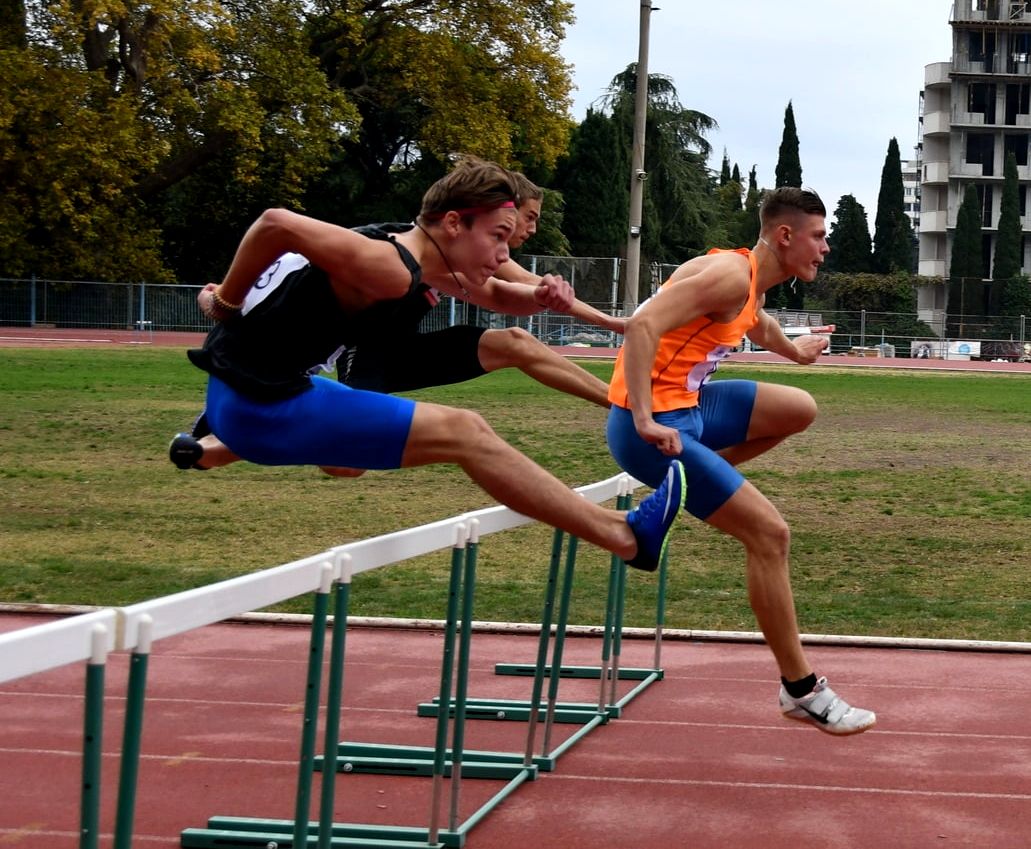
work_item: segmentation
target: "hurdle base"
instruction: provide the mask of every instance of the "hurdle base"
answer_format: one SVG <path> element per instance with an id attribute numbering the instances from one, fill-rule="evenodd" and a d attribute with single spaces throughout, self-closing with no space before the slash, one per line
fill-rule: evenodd
<path id="1" fill-rule="evenodd" d="M 481 698 L 466 700 L 465 719 L 505 721 L 529 721 L 533 709 L 529 700 L 510 700 Z M 618 717 L 618 706 L 608 706 L 605 711 L 599 712 L 597 704 L 585 703 L 560 702 L 556 704 L 552 717 L 553 722 L 568 724 L 586 724 L 595 720 L 601 712 L 607 718 Z M 439 712 L 439 697 L 434 697 L 433 701 L 418 704 L 417 715 L 421 717 L 437 717 Z M 537 721 L 546 721 L 548 711 L 546 707 L 542 706 L 537 709 Z M 450 716 L 455 717 L 455 702 L 451 699 Z"/>
<path id="2" fill-rule="evenodd" d="M 337 771 L 342 772 L 432 776 L 435 752 L 433 747 L 401 746 L 385 744 L 345 742 L 338 747 Z M 526 766 L 524 756 L 516 753 L 478 750 L 464 750 L 462 754 L 462 778 L 511 779 L 524 770 L 529 772 L 528 780 L 536 780 L 538 771 L 552 771 L 555 759 L 537 755 L 530 766 Z M 445 753 L 445 776 L 451 776 L 453 768 L 453 751 L 449 748 Z M 314 762 L 316 770 L 323 770 L 324 756 L 317 756 Z"/>
<path id="3" fill-rule="evenodd" d="M 223 849 L 227 847 L 257 847 L 264 849 L 274 845 L 278 849 L 301 849 L 293 843 L 294 821 L 235 817 L 211 817 L 207 829 L 187 829 L 181 832 L 180 845 L 186 849 Z M 392 826 L 381 826 L 341 823 L 333 825 L 330 846 L 354 849 L 461 849 L 465 843 L 466 834 L 462 832 L 438 831 L 438 842 L 428 843 L 429 833 L 427 829 Z M 309 822 L 305 849 L 318 846 L 318 822 Z"/>
<path id="4" fill-rule="evenodd" d="M 559 671 L 559 678 L 590 679 L 597 680 L 601 678 L 603 668 L 596 666 L 560 666 Z M 495 667 L 495 674 L 530 677 L 535 675 L 537 670 L 536 665 L 530 664 L 498 663 Z M 627 667 L 618 670 L 617 680 L 642 680 L 653 675 L 657 675 L 660 680 L 663 676 L 663 669 Z M 545 667 L 543 673 L 545 677 L 551 677 L 551 665 Z"/>

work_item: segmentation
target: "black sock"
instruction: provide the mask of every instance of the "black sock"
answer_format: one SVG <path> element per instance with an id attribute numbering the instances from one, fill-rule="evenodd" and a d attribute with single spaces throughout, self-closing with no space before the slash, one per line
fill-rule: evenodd
<path id="1" fill-rule="evenodd" d="M 807 695 L 812 692 L 816 685 L 817 681 L 817 677 L 815 673 L 811 673 L 804 678 L 797 681 L 789 681 L 782 677 L 781 680 L 784 687 L 791 697 L 797 699 Z"/>

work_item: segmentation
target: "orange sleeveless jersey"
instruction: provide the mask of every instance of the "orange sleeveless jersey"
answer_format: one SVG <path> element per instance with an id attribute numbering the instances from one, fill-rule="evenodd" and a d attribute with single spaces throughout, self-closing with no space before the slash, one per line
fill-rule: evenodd
<path id="1" fill-rule="evenodd" d="M 741 311 L 730 323 L 716 323 L 704 315 L 683 326 L 667 332 L 660 340 L 651 374 L 653 412 L 661 412 L 697 406 L 699 390 L 708 377 L 715 371 L 719 363 L 741 344 L 743 336 L 758 323 L 756 289 L 757 267 L 755 258 L 749 249 L 742 248 L 732 251 L 748 257 L 751 269 L 748 299 Z M 618 354 L 608 396 L 610 403 L 626 408 L 630 407 L 623 365 L 624 350 L 621 348 Z M 657 299 L 670 284 L 668 279 L 653 297 Z M 713 248 L 708 254 L 728 252 Z"/>

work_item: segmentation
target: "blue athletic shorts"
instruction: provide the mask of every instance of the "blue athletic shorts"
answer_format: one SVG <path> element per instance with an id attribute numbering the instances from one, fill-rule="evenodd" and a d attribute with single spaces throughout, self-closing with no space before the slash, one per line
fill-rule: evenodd
<path id="1" fill-rule="evenodd" d="M 679 458 L 684 465 L 688 484 L 685 510 L 703 521 L 737 492 L 744 479 L 734 466 L 720 456 L 716 451 L 745 441 L 757 390 L 755 382 L 739 380 L 722 380 L 707 384 L 701 389 L 699 406 L 654 414 L 655 421 L 680 431 L 683 449 Z M 607 438 L 610 452 L 622 469 L 653 488 L 660 484 L 671 459 L 638 435 L 630 410 L 614 405 L 610 409 L 607 426 Z"/>
<path id="2" fill-rule="evenodd" d="M 302 465 L 339 466 L 366 469 L 391 469 L 400 467 L 415 408 L 415 401 L 351 388 L 334 380 L 316 376 L 312 378 L 312 388 L 293 397 L 278 402 L 257 402 L 239 393 L 214 376 L 209 376 L 206 413 L 212 432 L 237 455 L 248 461 L 264 465 Z"/>

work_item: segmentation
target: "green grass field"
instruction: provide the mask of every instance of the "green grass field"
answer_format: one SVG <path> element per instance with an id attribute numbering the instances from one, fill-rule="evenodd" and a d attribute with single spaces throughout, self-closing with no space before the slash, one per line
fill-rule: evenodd
<path id="1" fill-rule="evenodd" d="M 262 468 L 246 464 L 206 473 L 178 472 L 164 455 L 171 433 L 186 428 L 202 404 L 204 378 L 177 349 L 0 350 L 0 601 L 124 605 L 315 554 L 330 546 L 444 518 L 493 503 L 453 467 L 369 473 L 357 480 L 333 479 L 307 468 Z M 822 410 L 815 426 L 742 469 L 780 509 L 793 528 L 792 574 L 803 632 L 1031 641 L 1031 544 L 1031 378 L 1025 376 L 730 365 L 719 373 L 805 387 Z M 604 411 L 541 387 L 513 371 L 413 396 L 477 409 L 507 439 L 573 487 L 617 473 L 604 444 Z M 685 516 L 672 542 L 667 625 L 680 628 L 756 630 L 745 596 L 742 550 L 736 542 Z M 489 537 L 481 547 L 476 619 L 538 622 L 551 530 L 536 526 Z M 449 557 L 443 552 L 358 576 L 351 602 L 354 614 L 442 618 Z M 601 623 L 609 556 L 586 544 L 580 550 L 571 622 Z M 631 573 L 626 624 L 652 625 L 655 577 Z M 612 365 L 589 363 L 585 366 L 606 378 Z M 307 612 L 308 598 L 278 608 Z"/>

